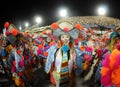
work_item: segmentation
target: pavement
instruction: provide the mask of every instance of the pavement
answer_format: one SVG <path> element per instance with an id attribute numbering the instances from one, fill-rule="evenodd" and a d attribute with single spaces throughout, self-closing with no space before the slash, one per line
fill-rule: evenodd
<path id="1" fill-rule="evenodd" d="M 45 73 L 44 68 L 42 67 L 37 68 L 39 69 L 34 69 L 34 75 L 32 87 L 54 87 L 51 83 L 49 79 L 49 75 Z M 94 72 L 90 71 L 89 70 L 90 73 L 83 76 L 82 75 L 78 76 L 75 76 L 74 80 L 73 85 L 72 87 L 100 87 L 100 85 L 99 85 L 94 82 L 94 78 L 91 76 L 93 76 L 92 73 Z M 13 83 L 12 85 L 12 82 L 8 79 L 5 78 L 1 79 L 0 77 L 0 87 L 15 87 Z M 89 69 L 91 70 L 94 68 Z"/>
<path id="2" fill-rule="evenodd" d="M 45 73 L 43 68 L 41 68 L 37 70 L 34 72 L 35 77 L 34 75 L 34 81 L 33 79 L 34 83 L 33 81 L 33 87 L 54 87 L 51 83 L 49 79 L 49 75 L 48 75 Z M 83 79 L 85 78 L 81 76 L 75 76 L 74 80 L 73 85 L 72 87 L 101 87 L 99 85 L 95 83 L 93 78 L 92 75 L 91 76 L 91 78 L 87 80 Z M 90 78 L 89 74 L 90 75 L 89 73 L 88 78 L 89 76 Z"/>

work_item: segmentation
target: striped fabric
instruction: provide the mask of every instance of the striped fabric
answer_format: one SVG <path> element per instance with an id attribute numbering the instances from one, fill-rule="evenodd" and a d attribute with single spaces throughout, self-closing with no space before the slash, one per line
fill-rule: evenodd
<path id="1" fill-rule="evenodd" d="M 68 62 L 68 57 L 67 52 L 63 52 L 63 55 L 61 67 L 61 76 L 60 83 L 60 87 L 68 87 L 69 79 L 69 75 Z"/>

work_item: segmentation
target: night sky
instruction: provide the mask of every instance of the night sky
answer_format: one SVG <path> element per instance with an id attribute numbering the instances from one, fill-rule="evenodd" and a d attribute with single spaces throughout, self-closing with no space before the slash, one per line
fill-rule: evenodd
<path id="1" fill-rule="evenodd" d="M 0 2 L 0 30 L 2 30 L 4 22 L 9 21 L 7 22 L 13 23 L 17 28 L 21 23 L 21 26 L 25 26 L 23 25 L 27 20 L 32 26 L 34 23 L 34 18 L 36 15 L 40 15 L 42 17 L 43 21 L 41 25 L 42 26 L 51 24 L 51 23 L 56 21 L 60 19 L 60 18 L 57 13 L 57 10 L 61 7 L 63 6 L 67 8 L 69 12 L 69 15 L 70 17 L 75 16 L 93 16 L 98 15 L 95 12 L 96 9 L 98 5 L 100 5 L 104 4 L 108 6 L 108 14 L 107 16 L 116 18 L 120 18 L 120 9 L 118 0 L 16 0 L 14 1 L 10 0 L 6 0 L 2 1 L 2 0 Z"/>

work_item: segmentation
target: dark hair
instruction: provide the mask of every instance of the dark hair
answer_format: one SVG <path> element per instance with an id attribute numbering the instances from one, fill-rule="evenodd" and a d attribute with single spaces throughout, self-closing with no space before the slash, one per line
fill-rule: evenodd
<path id="1" fill-rule="evenodd" d="M 70 39 L 70 42 L 68 43 L 72 44 L 74 42 L 72 37 L 69 35 L 70 37 L 69 41 Z M 61 35 L 57 38 L 60 40 L 62 35 Z"/>

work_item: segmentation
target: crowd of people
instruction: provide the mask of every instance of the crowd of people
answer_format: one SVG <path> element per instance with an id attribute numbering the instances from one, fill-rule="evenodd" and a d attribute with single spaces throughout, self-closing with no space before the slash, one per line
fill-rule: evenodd
<path id="1" fill-rule="evenodd" d="M 73 25 L 77 23 L 79 23 L 83 25 L 88 25 L 86 24 L 94 26 L 95 27 L 98 25 L 103 26 L 107 26 L 105 27 L 109 26 L 113 27 L 111 26 L 120 26 L 120 20 L 115 18 L 108 17 L 102 16 L 79 16 L 77 17 L 72 17 L 64 18 L 58 21 L 58 23 L 66 21 L 73 23 Z"/>
<path id="2" fill-rule="evenodd" d="M 99 84 L 99 87 L 120 87 L 120 74 L 119 76 L 120 68 L 120 35 L 117 31 L 117 30 L 110 32 L 112 34 L 108 35 L 106 34 L 102 36 L 104 37 L 98 36 L 96 35 L 92 29 L 90 29 L 86 30 L 81 24 L 77 23 L 73 29 L 69 30 L 66 26 L 62 29 L 60 29 L 59 25 L 60 24 L 56 23 L 51 24 L 51 31 L 53 32 L 48 32 L 45 30 L 41 32 L 42 33 L 35 38 L 34 37 L 33 39 L 34 35 L 24 31 L 25 32 L 20 32 L 14 25 L 8 22 L 7 21 L 4 25 L 3 33 L 0 34 L 0 75 L 4 74 L 13 81 L 16 87 L 32 87 L 32 79 L 34 75 L 33 72 L 35 68 L 39 69 L 37 68 L 43 67 L 45 72 L 49 75 L 51 83 L 56 87 L 74 87 L 73 81 L 76 76 L 79 77 L 83 77 L 85 82 L 91 78 L 98 84 Z M 44 37 L 44 35 L 46 36 L 48 37 Z"/>

